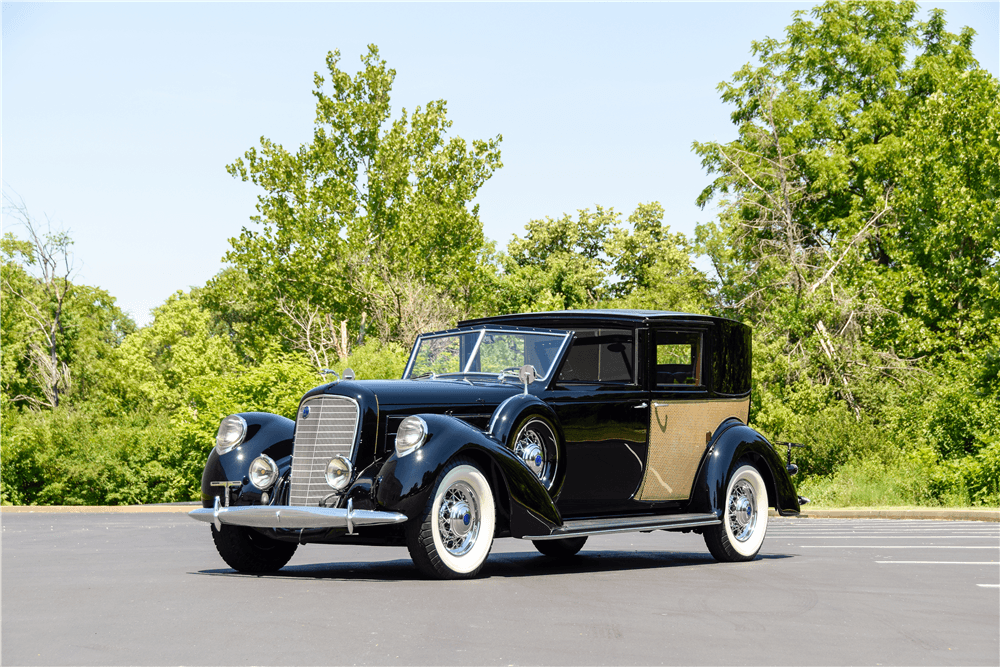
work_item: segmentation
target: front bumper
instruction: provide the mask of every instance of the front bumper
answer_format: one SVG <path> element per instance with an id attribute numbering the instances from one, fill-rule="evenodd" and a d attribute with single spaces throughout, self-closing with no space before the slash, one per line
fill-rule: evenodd
<path id="1" fill-rule="evenodd" d="M 224 525 L 234 525 L 261 528 L 284 528 L 291 529 L 314 528 L 333 528 L 343 527 L 352 535 L 356 526 L 398 524 L 408 520 L 405 514 L 367 510 L 354 510 L 349 498 L 347 508 L 331 508 L 296 506 L 236 506 L 222 507 L 216 495 L 214 508 L 200 508 L 190 512 L 189 516 L 200 521 L 213 523 L 218 531 Z"/>

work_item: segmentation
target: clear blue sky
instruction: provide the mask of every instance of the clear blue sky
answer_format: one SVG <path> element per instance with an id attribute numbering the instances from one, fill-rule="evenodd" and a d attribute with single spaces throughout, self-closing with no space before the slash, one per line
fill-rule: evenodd
<path id="1" fill-rule="evenodd" d="M 343 67 L 354 72 L 368 43 L 376 43 L 397 75 L 392 106 L 411 108 L 435 99 L 447 99 L 453 133 L 470 140 L 502 134 L 503 167 L 482 189 L 478 200 L 486 234 L 502 246 L 530 220 L 603 204 L 627 214 L 640 202 L 661 201 L 673 230 L 691 234 L 696 223 L 712 217 L 693 203 L 708 180 L 690 149 L 693 140 L 730 139 L 735 135 L 715 87 L 749 60 L 750 40 L 781 35 L 795 9 L 808 9 L 812 3 L 474 4 L 5 3 L 2 10 L 2 178 L 5 192 L 18 194 L 38 219 L 49 217 L 74 237 L 78 281 L 107 289 L 141 323 L 174 291 L 201 285 L 222 268 L 221 258 L 254 211 L 256 188 L 229 177 L 224 167 L 265 136 L 292 148 L 311 138 L 314 107 L 312 78 L 329 50 L 341 49 Z M 994 75 L 998 75 L 998 3 L 950 3 L 922 4 L 944 8 L 952 32 L 967 24 L 977 31 L 975 55 Z"/>

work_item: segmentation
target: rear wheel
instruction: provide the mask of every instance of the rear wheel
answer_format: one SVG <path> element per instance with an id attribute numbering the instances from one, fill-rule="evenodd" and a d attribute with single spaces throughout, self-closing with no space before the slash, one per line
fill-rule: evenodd
<path id="1" fill-rule="evenodd" d="M 557 539 L 555 540 L 539 540 L 533 541 L 535 548 L 542 554 L 551 558 L 564 559 L 574 557 L 582 548 L 588 539 L 585 535 L 581 537 Z"/>
<path id="2" fill-rule="evenodd" d="M 214 543 L 219 553 L 228 565 L 239 572 L 252 573 L 261 573 L 277 571 L 287 564 L 296 550 L 297 544 L 275 540 L 249 528 L 241 526 L 223 525 L 220 532 L 213 524 L 211 528 Z"/>
<path id="3" fill-rule="evenodd" d="M 473 462 L 460 457 L 450 463 L 439 475 L 433 491 L 421 516 L 409 522 L 406 533 L 407 544 L 412 560 L 423 573 L 433 578 L 446 579 L 472 578 L 480 571 L 491 549 L 495 528 L 495 505 L 492 491 L 486 478 Z"/>
<path id="4" fill-rule="evenodd" d="M 756 467 L 748 461 L 743 460 L 736 464 L 728 482 L 722 524 L 705 529 L 704 535 L 707 547 L 714 557 L 721 562 L 736 562 L 752 560 L 760 550 L 766 531 L 768 516 L 768 502 L 766 486 Z"/>

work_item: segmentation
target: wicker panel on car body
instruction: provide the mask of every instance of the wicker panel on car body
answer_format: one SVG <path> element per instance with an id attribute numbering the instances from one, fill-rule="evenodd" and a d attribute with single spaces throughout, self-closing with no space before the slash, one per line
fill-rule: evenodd
<path id="1" fill-rule="evenodd" d="M 735 417 L 746 423 L 749 410 L 749 398 L 737 399 L 685 400 L 653 402 L 650 411 L 649 445 L 645 475 L 635 498 L 644 501 L 685 500 L 689 498 L 697 469 L 707 447 L 708 439 L 726 418 Z"/>
<path id="2" fill-rule="evenodd" d="M 325 474 L 328 463 L 335 456 L 342 456 L 353 461 L 352 455 L 358 432 L 359 408 L 355 401 L 347 397 L 323 395 L 310 398 L 303 402 L 297 415 L 290 486 L 289 505 L 316 506 L 335 491 L 325 481 Z M 302 415 L 306 409 L 310 410 L 307 416 Z"/>

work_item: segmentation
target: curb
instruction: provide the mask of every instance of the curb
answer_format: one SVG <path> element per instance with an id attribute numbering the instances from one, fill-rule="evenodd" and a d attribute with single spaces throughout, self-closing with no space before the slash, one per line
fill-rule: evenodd
<path id="1" fill-rule="evenodd" d="M 1000 522 L 1000 510 L 992 509 L 930 508 L 899 509 L 889 508 L 881 509 L 805 509 L 796 517 L 788 518 L 818 518 L 859 519 L 930 520 Z M 772 508 L 768 514 L 773 517 L 777 515 Z"/>

